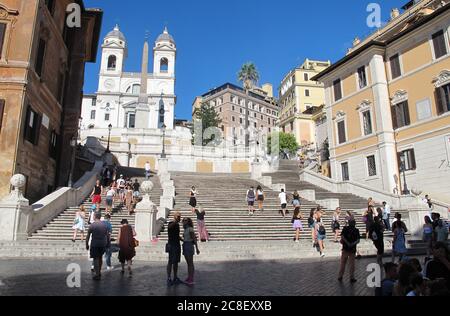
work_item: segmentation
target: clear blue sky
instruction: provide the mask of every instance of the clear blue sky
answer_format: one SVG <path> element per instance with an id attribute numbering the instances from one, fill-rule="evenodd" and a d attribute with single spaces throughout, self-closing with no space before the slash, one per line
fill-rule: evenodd
<path id="1" fill-rule="evenodd" d="M 150 32 L 151 46 L 166 24 L 175 39 L 178 51 L 176 69 L 176 92 L 178 99 L 176 110 L 176 117 L 190 119 L 192 102 L 194 98 L 226 82 L 237 83 L 236 76 L 241 65 L 248 61 L 255 62 L 261 77 L 260 83 L 271 82 L 276 90 L 285 74 L 294 67 L 300 65 L 305 58 L 336 61 L 343 57 L 355 36 L 363 37 L 372 31 L 366 24 L 367 13 L 365 7 L 374 0 L 348 0 L 340 1 L 332 0 L 310 1 L 300 0 L 167 0 L 163 1 L 143 0 L 85 0 L 86 7 L 98 7 L 104 11 L 101 39 L 118 23 L 128 42 L 129 52 L 125 67 L 125 71 L 140 71 L 142 48 L 146 30 Z M 86 74 L 85 93 L 92 93 L 97 90 L 100 57 L 95 64 L 88 64 Z M 391 8 L 400 7 L 408 0 L 384 0 L 377 2 L 381 4 L 383 21 L 388 20 Z"/>

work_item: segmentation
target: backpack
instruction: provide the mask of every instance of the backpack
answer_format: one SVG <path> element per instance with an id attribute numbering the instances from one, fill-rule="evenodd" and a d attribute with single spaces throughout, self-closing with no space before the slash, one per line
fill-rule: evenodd
<path id="1" fill-rule="evenodd" d="M 249 190 L 247 194 L 247 197 L 248 201 L 254 201 L 255 199 L 255 192 L 253 190 Z"/>
<path id="2" fill-rule="evenodd" d="M 324 226 L 322 225 L 320 225 L 318 231 L 318 232 L 320 235 L 324 235 L 326 234 L 326 230 Z"/>
<path id="3" fill-rule="evenodd" d="M 378 240 L 378 236 L 376 232 L 374 230 L 372 233 L 372 239 L 373 241 L 377 241 Z"/>

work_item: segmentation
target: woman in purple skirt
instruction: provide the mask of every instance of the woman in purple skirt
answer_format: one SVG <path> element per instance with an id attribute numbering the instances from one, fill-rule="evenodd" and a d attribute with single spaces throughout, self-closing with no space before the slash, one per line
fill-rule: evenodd
<path id="1" fill-rule="evenodd" d="M 299 244 L 300 232 L 303 231 L 303 228 L 301 220 L 302 220 L 302 216 L 300 212 L 300 207 L 296 207 L 294 213 L 292 221 L 293 227 L 293 228 L 296 232 L 295 238 L 294 241 Z"/>

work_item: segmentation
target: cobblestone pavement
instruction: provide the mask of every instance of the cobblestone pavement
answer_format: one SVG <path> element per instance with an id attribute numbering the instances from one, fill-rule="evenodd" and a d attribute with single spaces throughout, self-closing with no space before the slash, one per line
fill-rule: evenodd
<path id="1" fill-rule="evenodd" d="M 357 271 L 356 275 L 358 282 L 354 285 L 350 285 L 347 275 L 342 284 L 337 281 L 337 271 L 340 263 L 335 259 L 318 259 L 263 261 L 227 262 L 210 264 L 206 263 L 200 263 L 196 265 L 196 284 L 193 288 L 183 285 L 168 288 L 166 284 L 166 266 L 161 263 L 151 263 L 141 262 L 135 263 L 133 276 L 121 276 L 119 266 L 111 272 L 103 272 L 103 278 L 100 282 L 91 280 L 90 263 L 86 260 L 71 261 L 65 260 L 0 260 L 0 296 L 9 295 L 71 295 L 158 296 L 316 296 L 320 295 L 331 296 L 373 296 L 373 289 L 367 287 L 366 280 L 369 274 L 366 270 L 368 264 L 373 263 L 375 259 L 371 258 L 357 261 Z M 81 288 L 68 288 L 66 281 L 70 273 L 65 271 L 70 263 L 78 263 L 81 268 Z M 180 265 L 180 278 L 186 278 L 186 265 L 184 261 Z"/>

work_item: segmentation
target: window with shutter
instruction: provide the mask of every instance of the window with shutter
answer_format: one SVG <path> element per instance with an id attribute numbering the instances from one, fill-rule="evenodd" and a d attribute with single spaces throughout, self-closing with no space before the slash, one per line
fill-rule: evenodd
<path id="1" fill-rule="evenodd" d="M 447 50 L 445 40 L 444 32 L 442 30 L 432 35 L 433 47 L 434 47 L 435 57 L 437 59 L 446 55 L 447 54 Z"/>
<path id="2" fill-rule="evenodd" d="M 393 79 L 397 78 L 401 76 L 401 69 L 400 64 L 399 57 L 398 53 L 390 58 L 391 73 L 392 79 Z"/>
<path id="3" fill-rule="evenodd" d="M 394 129 L 400 128 L 405 126 L 409 126 L 410 124 L 409 106 L 407 101 L 406 101 L 399 103 L 392 106 L 392 111 L 393 125 Z"/>
<path id="4" fill-rule="evenodd" d="M 35 64 L 35 71 L 39 77 L 41 77 L 44 63 L 45 52 L 46 48 L 46 42 L 42 39 L 40 39 L 39 43 L 37 56 Z"/>
<path id="5" fill-rule="evenodd" d="M 346 141 L 346 140 L 345 122 L 346 121 L 341 121 L 337 123 L 338 129 L 338 134 L 339 144 L 345 143 Z"/>
<path id="6" fill-rule="evenodd" d="M 437 111 L 438 115 L 445 113 L 450 111 L 450 84 L 448 84 L 436 89 L 435 94 Z"/>
<path id="7" fill-rule="evenodd" d="M 342 80 L 338 79 L 333 82 L 334 90 L 334 95 L 335 101 L 340 101 L 338 100 L 342 99 L 341 82 L 341 81 Z"/>
<path id="8" fill-rule="evenodd" d="M 342 163 L 341 165 L 342 175 L 342 181 L 348 181 L 350 180 L 349 175 L 349 167 L 347 161 L 346 163 Z"/>
<path id="9" fill-rule="evenodd" d="M 26 117 L 24 132 L 24 136 L 25 140 L 26 140 L 34 145 L 37 145 L 39 141 L 39 134 L 41 122 L 41 117 L 29 106 L 27 110 Z"/>
<path id="10" fill-rule="evenodd" d="M 5 38 L 6 28 L 6 24 L 4 23 L 0 23 L 0 56 L 1 58 L 2 54 Z"/>

